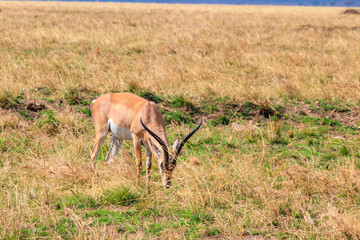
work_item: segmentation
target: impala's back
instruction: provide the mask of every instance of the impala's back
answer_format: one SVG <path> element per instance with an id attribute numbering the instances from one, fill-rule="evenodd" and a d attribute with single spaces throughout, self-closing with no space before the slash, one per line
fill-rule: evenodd
<path id="1" fill-rule="evenodd" d="M 95 126 L 99 123 L 106 124 L 110 120 L 117 126 L 130 129 L 132 121 L 137 111 L 143 107 L 148 101 L 140 97 L 130 93 L 110 93 L 101 96 L 92 102 L 91 106 L 91 110 Z"/>

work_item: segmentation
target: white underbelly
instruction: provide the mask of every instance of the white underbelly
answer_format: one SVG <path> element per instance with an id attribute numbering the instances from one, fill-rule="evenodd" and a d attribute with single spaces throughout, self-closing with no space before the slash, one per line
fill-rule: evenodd
<path id="1" fill-rule="evenodd" d="M 116 125 L 112 120 L 111 117 L 108 122 L 109 123 L 109 127 L 112 134 L 116 136 L 116 138 L 123 140 L 129 140 L 133 139 L 133 135 L 130 129 L 121 127 Z"/>

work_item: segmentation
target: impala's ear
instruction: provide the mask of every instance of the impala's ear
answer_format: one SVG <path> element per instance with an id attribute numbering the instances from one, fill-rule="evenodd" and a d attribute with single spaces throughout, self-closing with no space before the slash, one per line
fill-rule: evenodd
<path id="1" fill-rule="evenodd" d="M 177 148 L 179 144 L 179 139 L 177 138 L 173 145 L 172 149 L 174 152 Z"/>
<path id="2" fill-rule="evenodd" d="M 162 153 L 160 149 L 154 144 L 153 143 L 149 137 L 149 140 L 151 147 L 157 155 L 159 158 L 162 154 Z"/>

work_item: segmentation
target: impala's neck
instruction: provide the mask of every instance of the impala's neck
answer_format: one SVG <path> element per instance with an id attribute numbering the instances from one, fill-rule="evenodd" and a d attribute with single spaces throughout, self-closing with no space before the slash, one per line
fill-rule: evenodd
<path id="1" fill-rule="evenodd" d="M 143 122 L 147 127 L 163 141 L 168 148 L 169 150 L 169 144 L 165 129 L 165 124 L 161 113 L 157 106 L 152 102 L 147 102 L 144 106 L 140 115 Z M 156 146 L 158 149 L 162 149 L 162 148 L 161 144 L 146 131 L 144 131 L 144 136 L 147 142 L 151 140 L 152 144 Z"/>
<path id="2" fill-rule="evenodd" d="M 145 140 L 146 142 L 155 153 L 155 155 L 158 159 L 158 157 L 163 155 L 163 149 L 161 145 L 151 135 L 147 133 L 145 136 Z M 158 131 L 156 133 L 164 142 L 167 147 L 167 148 L 170 153 L 170 148 L 169 144 L 165 131 L 162 132 Z"/>
<path id="3" fill-rule="evenodd" d="M 159 127 L 158 129 L 154 128 L 155 131 L 153 132 L 163 140 L 167 147 L 169 147 L 169 142 L 164 128 Z M 151 139 L 153 142 L 154 143 L 161 148 L 161 146 L 151 135 L 147 133 L 146 136 L 147 138 L 151 138 Z"/>

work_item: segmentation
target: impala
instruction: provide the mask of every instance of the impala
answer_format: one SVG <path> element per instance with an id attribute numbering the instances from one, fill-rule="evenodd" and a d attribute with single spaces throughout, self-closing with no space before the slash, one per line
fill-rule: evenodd
<path id="1" fill-rule="evenodd" d="M 189 139 L 201 126 L 202 119 L 197 127 L 190 132 L 179 144 L 178 138 L 174 143 L 171 151 L 166 134 L 164 121 L 160 111 L 155 103 L 130 93 L 110 93 L 101 96 L 92 102 L 91 107 L 92 117 L 95 127 L 95 145 L 91 156 L 93 167 L 95 169 L 97 155 L 103 143 L 108 132 L 112 132 L 112 143 L 106 158 L 107 163 L 112 163 L 122 144 L 123 140 L 133 140 L 136 158 L 137 172 L 137 181 L 139 184 L 140 176 L 142 171 L 141 146 L 146 147 L 146 183 L 149 190 L 151 163 L 152 154 L 156 157 L 162 178 L 162 182 L 165 188 L 171 187 L 171 177 L 176 165 L 177 158 L 183 146 Z"/>

